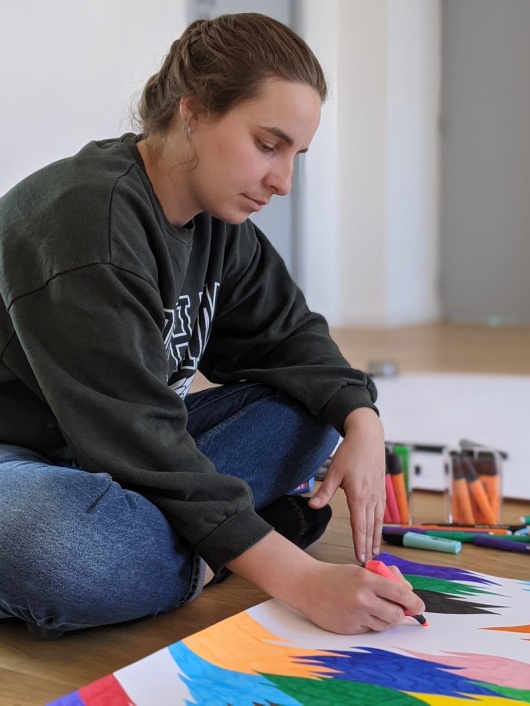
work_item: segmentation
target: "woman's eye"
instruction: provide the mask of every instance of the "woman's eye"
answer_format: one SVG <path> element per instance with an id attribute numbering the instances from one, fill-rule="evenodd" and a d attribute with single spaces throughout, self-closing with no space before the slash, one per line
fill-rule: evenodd
<path id="1" fill-rule="evenodd" d="M 264 152 L 271 152 L 275 149 L 272 146 L 258 140 L 257 143 L 259 149 Z"/>

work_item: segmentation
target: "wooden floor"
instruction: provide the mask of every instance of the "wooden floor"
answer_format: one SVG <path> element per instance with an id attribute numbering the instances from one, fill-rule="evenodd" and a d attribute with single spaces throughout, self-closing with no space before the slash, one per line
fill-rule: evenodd
<path id="1" fill-rule="evenodd" d="M 232 577 L 223 584 L 207 588 L 195 603 L 145 622 L 89 630 L 70 634 L 55 642 L 39 642 L 30 637 L 23 624 L 15 620 L 0 621 L 0 706 L 43 706 L 47 702 L 141 658 L 180 639 L 266 599 L 266 595 L 238 577 Z M 426 371 L 500 373 L 530 375 L 530 328 L 490 328 L 478 326 L 440 324 L 386 330 L 342 329 L 333 331 L 333 336 L 352 365 L 365 369 L 370 360 L 394 360 L 402 372 Z M 392 546 L 385 549 L 394 554 L 425 563 L 443 563 L 513 578 L 530 579 L 530 557 L 464 545 L 462 552 L 454 556 Z M 321 560 L 342 563 L 353 561 L 351 537 L 346 507 L 343 496 L 338 493 L 333 502 L 334 515 L 323 538 L 309 549 L 310 553 Z M 425 492 L 415 510 L 427 520 L 437 519 L 439 503 L 434 495 Z M 510 502 L 503 507 L 503 521 L 515 522 L 521 514 L 530 514 L 529 504 Z"/>

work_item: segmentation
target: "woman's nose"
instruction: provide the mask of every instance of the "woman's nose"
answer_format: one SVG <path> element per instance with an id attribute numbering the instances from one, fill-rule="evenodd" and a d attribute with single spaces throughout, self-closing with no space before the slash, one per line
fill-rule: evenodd
<path id="1" fill-rule="evenodd" d="M 272 189 L 274 193 L 281 196 L 286 195 L 290 192 L 291 188 L 292 180 L 293 166 L 292 162 L 286 160 L 283 162 L 277 163 L 269 173 L 266 180 L 267 186 Z"/>

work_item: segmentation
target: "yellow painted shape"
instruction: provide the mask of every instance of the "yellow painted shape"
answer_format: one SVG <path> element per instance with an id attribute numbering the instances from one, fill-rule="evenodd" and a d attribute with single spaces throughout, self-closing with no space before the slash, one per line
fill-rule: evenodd
<path id="1" fill-rule="evenodd" d="M 467 698 L 452 697 L 445 695 L 438 695 L 410 692 L 404 692 L 418 699 L 423 703 L 429 706 L 516 706 L 525 702 L 497 696 L 471 695 Z"/>

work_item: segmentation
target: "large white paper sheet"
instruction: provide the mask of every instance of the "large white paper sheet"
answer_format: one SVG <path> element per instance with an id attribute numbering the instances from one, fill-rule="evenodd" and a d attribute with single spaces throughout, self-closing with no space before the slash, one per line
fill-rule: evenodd
<path id="1" fill-rule="evenodd" d="M 470 706 L 474 704 L 504 706 L 530 702 L 530 557 L 522 557 L 521 580 L 510 580 L 454 568 L 408 562 L 384 553 L 379 559 L 398 566 L 424 600 L 429 627 L 421 627 L 412 617 L 385 632 L 342 637 L 322 630 L 274 599 L 234 616 L 53 702 L 54 706 L 266 706 L 277 704 L 284 706 L 369 706 L 385 704 Z"/>

